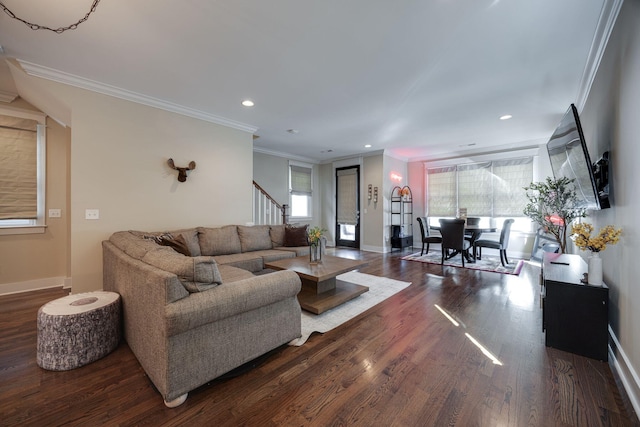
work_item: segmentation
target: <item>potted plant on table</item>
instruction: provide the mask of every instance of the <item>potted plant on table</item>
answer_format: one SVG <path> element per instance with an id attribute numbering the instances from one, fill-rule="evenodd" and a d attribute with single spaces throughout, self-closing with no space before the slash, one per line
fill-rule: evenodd
<path id="1" fill-rule="evenodd" d="M 322 256 L 322 243 L 323 235 L 326 230 L 317 226 L 308 229 L 308 238 L 310 249 L 310 263 L 320 263 Z"/>
<path id="2" fill-rule="evenodd" d="M 523 213 L 539 225 L 548 233 L 554 236 L 560 246 L 562 253 L 566 253 L 567 233 L 567 228 L 575 219 L 586 217 L 586 208 L 578 206 L 578 199 L 574 184 L 575 179 L 563 178 L 554 179 L 548 176 L 545 182 L 532 182 L 528 187 L 524 187 L 529 202 L 525 207 Z"/>
<path id="3" fill-rule="evenodd" d="M 612 225 L 608 225 L 602 228 L 596 236 L 591 235 L 594 229 L 593 225 L 588 223 L 581 223 L 573 226 L 571 232 L 571 236 L 576 246 L 584 251 L 588 250 L 592 252 L 588 260 L 588 283 L 594 285 L 602 285 L 602 261 L 598 253 L 605 250 L 608 245 L 616 244 L 619 240 L 622 230 L 616 228 Z"/>

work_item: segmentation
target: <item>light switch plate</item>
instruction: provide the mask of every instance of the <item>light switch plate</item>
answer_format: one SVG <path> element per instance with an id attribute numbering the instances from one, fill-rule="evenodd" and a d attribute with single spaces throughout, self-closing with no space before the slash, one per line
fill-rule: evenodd
<path id="1" fill-rule="evenodd" d="M 48 217 L 51 218 L 60 218 L 61 216 L 61 209 L 49 209 L 48 212 Z"/>
<path id="2" fill-rule="evenodd" d="M 90 220 L 98 220 L 99 218 L 99 210 L 97 209 L 86 209 L 85 212 L 85 219 Z"/>

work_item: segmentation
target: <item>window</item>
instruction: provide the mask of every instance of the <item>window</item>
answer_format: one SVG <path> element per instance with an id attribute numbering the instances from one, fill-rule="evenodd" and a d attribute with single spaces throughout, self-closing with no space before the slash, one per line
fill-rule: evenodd
<path id="1" fill-rule="evenodd" d="M 44 116 L 30 111 L 26 111 L 0 108 L 0 234 L 16 234 L 39 233 L 44 232 L 45 157 Z"/>
<path id="2" fill-rule="evenodd" d="M 291 209 L 290 214 L 292 218 L 311 218 L 312 206 L 311 202 L 312 198 L 312 165 L 294 162 L 290 162 L 289 167 L 289 179 L 290 205 Z"/>
<path id="3" fill-rule="evenodd" d="M 482 222 L 489 223 L 490 219 L 494 219 L 498 225 L 506 218 L 514 218 L 516 222 L 513 229 L 530 231 L 530 223 L 524 215 L 523 210 L 527 202 L 526 196 L 523 188 L 531 183 L 533 179 L 533 157 L 526 157 L 477 163 L 427 168 L 427 195 L 428 213 L 432 221 L 437 221 L 441 217 L 456 217 L 460 208 L 467 208 L 467 216 L 480 217 Z"/>

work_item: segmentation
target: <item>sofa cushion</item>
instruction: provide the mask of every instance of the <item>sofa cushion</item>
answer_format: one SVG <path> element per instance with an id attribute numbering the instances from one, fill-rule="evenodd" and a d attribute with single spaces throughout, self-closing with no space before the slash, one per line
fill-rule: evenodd
<path id="1" fill-rule="evenodd" d="M 240 253 L 224 255 L 219 255 L 215 256 L 216 262 L 221 265 L 229 265 L 247 270 L 253 272 L 261 271 L 264 267 L 264 263 L 259 251 L 253 251 L 255 252 Z"/>
<path id="2" fill-rule="evenodd" d="M 228 265 L 219 264 L 218 267 L 222 279 L 222 283 L 231 283 L 237 281 L 242 280 L 253 277 L 255 276 L 252 273 L 244 269 Z"/>
<path id="3" fill-rule="evenodd" d="M 285 227 L 284 238 L 283 246 L 287 247 L 291 247 L 302 246 L 307 245 L 307 232 L 308 224 L 307 225 L 297 227 L 293 226 L 289 226 Z"/>
<path id="4" fill-rule="evenodd" d="M 213 256 L 240 253 L 241 251 L 241 245 L 236 225 L 223 226 L 225 227 L 214 228 L 200 227 L 198 230 L 198 236 L 201 253 L 201 255 L 208 256 Z"/>
<path id="5" fill-rule="evenodd" d="M 284 239 L 285 227 L 284 223 L 279 225 L 270 225 L 270 236 L 272 243 L 272 247 L 283 246 L 284 244 Z"/>
<path id="6" fill-rule="evenodd" d="M 309 256 L 309 247 L 310 246 L 306 245 L 305 246 L 291 247 L 277 247 L 273 249 L 275 250 L 285 252 L 290 252 L 294 254 L 293 256 Z"/>
<path id="7" fill-rule="evenodd" d="M 269 232 L 271 228 L 267 225 L 243 226 L 237 226 L 238 235 L 240 240 L 242 252 L 247 252 L 261 250 L 268 250 L 272 249 L 272 244 Z"/>
<path id="8" fill-rule="evenodd" d="M 275 250 L 270 250 L 260 251 L 259 254 L 263 259 L 265 263 L 279 260 L 288 258 L 292 258 L 297 255 L 295 251 L 287 250 L 277 250 L 273 249 Z M 307 254 L 308 256 L 308 249 Z"/>
<path id="9" fill-rule="evenodd" d="M 222 279 L 217 267 L 215 260 L 211 257 L 188 257 L 178 253 L 168 247 L 158 247 L 154 250 L 149 251 L 142 257 L 141 261 L 177 275 L 180 280 L 187 291 L 191 293 L 196 292 L 201 292 L 214 287 L 222 283 Z"/>

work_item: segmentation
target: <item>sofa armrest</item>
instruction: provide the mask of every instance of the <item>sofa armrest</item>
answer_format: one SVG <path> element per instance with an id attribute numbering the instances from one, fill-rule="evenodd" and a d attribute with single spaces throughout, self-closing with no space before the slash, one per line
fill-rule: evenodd
<path id="1" fill-rule="evenodd" d="M 221 285 L 203 292 L 191 294 L 185 298 L 167 305 L 165 309 L 167 334 L 171 336 L 199 326 L 275 303 L 288 298 L 295 298 L 301 289 L 301 280 L 295 272 L 288 270 L 283 270 Z"/>

